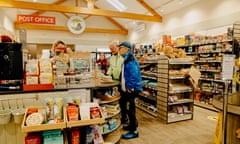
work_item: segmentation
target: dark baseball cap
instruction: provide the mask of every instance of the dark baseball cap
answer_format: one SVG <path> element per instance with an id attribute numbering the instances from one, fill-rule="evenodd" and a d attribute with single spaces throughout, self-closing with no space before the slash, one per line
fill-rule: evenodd
<path id="1" fill-rule="evenodd" d="M 122 42 L 117 46 L 122 47 L 120 46 L 128 47 L 126 48 L 132 49 L 132 46 L 130 42 L 125 41 L 123 42 Z"/>

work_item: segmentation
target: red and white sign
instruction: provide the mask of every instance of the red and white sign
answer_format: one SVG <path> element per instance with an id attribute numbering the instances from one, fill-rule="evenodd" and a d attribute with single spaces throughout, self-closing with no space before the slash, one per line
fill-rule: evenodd
<path id="1" fill-rule="evenodd" d="M 28 23 L 43 24 L 56 24 L 56 18 L 54 17 L 46 16 L 42 16 L 28 15 L 24 15 L 18 14 L 17 17 L 17 23 Z"/>

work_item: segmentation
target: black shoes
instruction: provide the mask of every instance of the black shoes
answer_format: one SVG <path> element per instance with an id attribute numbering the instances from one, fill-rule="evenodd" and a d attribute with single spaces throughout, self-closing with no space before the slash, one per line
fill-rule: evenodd
<path id="1" fill-rule="evenodd" d="M 138 131 L 136 129 L 135 131 L 126 133 L 127 134 L 123 134 L 122 137 L 124 139 L 128 139 L 137 138 L 139 135 Z"/>

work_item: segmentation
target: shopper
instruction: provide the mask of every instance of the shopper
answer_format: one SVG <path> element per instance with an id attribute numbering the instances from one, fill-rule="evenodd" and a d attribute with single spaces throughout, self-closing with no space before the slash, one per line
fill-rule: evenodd
<path id="1" fill-rule="evenodd" d="M 119 42 L 117 41 L 112 41 L 109 45 L 109 49 L 111 50 L 112 56 L 110 57 L 109 66 L 108 70 L 107 75 L 111 76 L 113 80 L 120 81 L 121 69 L 122 71 L 123 58 L 119 53 L 119 46 L 118 48 Z M 121 96 L 119 102 L 121 110 L 121 123 L 123 124 L 127 124 L 128 122 L 128 120 L 126 112 L 126 107 L 123 106 L 123 102 L 124 102 L 121 95 L 122 95 L 122 91 L 120 85 L 118 86 L 118 90 Z"/>
<path id="2" fill-rule="evenodd" d="M 128 130 L 129 132 L 125 134 L 121 135 L 123 139 L 129 139 L 138 137 L 139 133 L 138 134 L 137 128 L 138 124 L 136 116 L 135 98 L 142 90 L 142 80 L 140 68 L 138 61 L 137 61 L 132 52 L 132 47 L 131 43 L 127 42 L 122 42 L 119 46 L 119 54 L 123 56 L 124 60 L 124 63 L 122 69 L 122 74 L 121 83 L 123 94 L 122 96 L 125 101 L 125 104 L 129 120 L 129 124 L 124 126 L 123 127 L 124 130 Z"/>
<path id="3" fill-rule="evenodd" d="M 67 47 L 65 43 L 63 41 L 59 40 L 57 40 L 57 41 L 53 43 L 52 48 L 50 51 L 50 58 L 52 58 L 52 57 L 60 55 L 60 53 L 65 53 L 67 51 Z"/>
<path id="4" fill-rule="evenodd" d="M 106 75 L 107 74 L 108 64 L 108 60 L 106 58 L 104 53 L 100 53 L 99 55 L 99 59 L 96 60 L 96 62 L 98 66 L 102 72 L 103 73 Z"/>

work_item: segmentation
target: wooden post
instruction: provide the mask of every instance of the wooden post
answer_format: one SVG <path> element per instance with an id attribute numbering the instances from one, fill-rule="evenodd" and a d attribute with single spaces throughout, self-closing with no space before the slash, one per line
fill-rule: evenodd
<path id="1" fill-rule="evenodd" d="M 96 1 L 98 0 L 87 0 L 87 5 L 89 9 L 93 9 Z"/>

